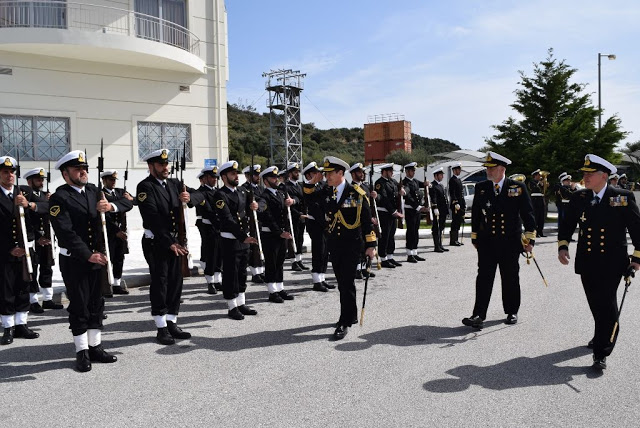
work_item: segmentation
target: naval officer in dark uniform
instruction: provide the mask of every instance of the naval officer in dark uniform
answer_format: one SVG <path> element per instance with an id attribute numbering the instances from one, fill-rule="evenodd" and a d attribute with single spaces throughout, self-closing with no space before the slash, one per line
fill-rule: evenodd
<path id="1" fill-rule="evenodd" d="M 246 181 L 241 185 L 249 194 L 253 193 L 253 201 L 260 199 L 264 189 L 259 185 L 260 181 L 259 175 L 261 171 L 261 164 L 255 164 L 245 167 L 242 171 L 245 176 Z M 260 284 L 264 283 L 264 265 L 263 261 L 264 253 L 261 254 L 260 248 L 258 244 L 251 244 L 250 249 L 248 262 L 251 275 L 251 280 L 253 283 Z M 248 221 L 250 226 L 250 235 L 256 237 L 260 230 L 259 220 L 257 223 L 254 218 L 255 212 L 251 210 L 247 210 Z"/>
<path id="2" fill-rule="evenodd" d="M 476 328 L 481 328 L 486 317 L 492 291 L 496 270 L 499 265 L 501 277 L 503 309 L 506 315 L 506 324 L 514 324 L 518 321 L 517 314 L 520 306 L 521 296 L 519 278 L 519 258 L 522 251 L 531 252 L 535 241 L 535 222 L 531 200 L 523 183 L 505 177 L 506 166 L 512 161 L 494 152 L 488 152 L 483 165 L 487 168 L 487 180 L 476 184 L 472 209 L 472 242 L 478 253 L 478 272 L 476 280 L 476 297 L 472 317 L 462 319 L 463 324 Z M 522 224 L 524 224 L 524 238 L 522 234 Z"/>
<path id="3" fill-rule="evenodd" d="M 333 337 L 337 340 L 343 339 L 348 332 L 348 328 L 357 321 L 357 310 L 355 280 L 355 274 L 360 261 L 360 253 L 363 242 L 366 248 L 366 256 L 373 260 L 375 256 L 376 237 L 371 220 L 371 211 L 368 199 L 364 191 L 358 186 L 353 186 L 346 181 L 344 175 L 349 165 L 341 159 L 331 156 L 324 158 L 323 170 L 326 176 L 328 186 L 323 188 L 314 187 L 320 180 L 318 175 L 304 185 L 304 191 L 312 200 L 316 200 L 322 203 L 326 217 L 330 258 L 337 281 L 340 294 L 340 316 Z"/>
<path id="4" fill-rule="evenodd" d="M 420 193 L 421 184 L 414 178 L 417 164 L 416 162 L 412 162 L 404 166 L 405 172 L 405 176 L 402 183 L 405 191 L 404 200 L 405 215 L 407 228 L 406 233 L 407 262 L 414 263 L 426 260 L 418 255 L 419 229 L 421 216 L 428 208 L 424 206 L 423 198 Z"/>
<path id="5" fill-rule="evenodd" d="M 143 253 L 148 264 L 151 277 L 150 291 L 151 313 L 157 328 L 157 342 L 166 345 L 174 344 L 176 339 L 188 339 L 192 335 L 177 326 L 183 282 L 180 257 L 188 255 L 188 250 L 178 243 L 179 218 L 184 202 L 195 206 L 204 200 L 204 195 L 196 190 L 186 187 L 177 179 L 169 179 L 169 149 L 158 149 L 144 157 L 149 169 L 149 176 L 137 185 L 137 204 L 142 217 L 144 232 L 142 239 Z"/>
<path id="6" fill-rule="evenodd" d="M 223 296 L 228 303 L 228 317 L 235 320 L 243 320 L 246 315 L 257 315 L 257 311 L 246 305 L 245 293 L 246 289 L 246 271 L 249 252 L 249 245 L 257 243 L 257 239 L 250 236 L 249 219 L 247 212 L 258 210 L 258 202 L 250 201 L 246 189 L 238 185 L 238 162 L 231 160 L 219 166 L 219 174 L 224 184 L 216 194 L 215 208 L 220 222 L 220 231 L 223 262 L 223 273 L 222 284 Z"/>
<path id="7" fill-rule="evenodd" d="M 131 209 L 132 203 L 125 199 L 109 203 L 98 187 L 88 182 L 88 166 L 84 152 L 77 150 L 64 155 L 56 164 L 56 169 L 60 170 L 66 184 L 57 188 L 50 200 L 50 218 L 59 242 L 59 264 L 69 301 L 68 309 L 70 326 L 76 349 L 76 370 L 83 372 L 91 370 L 91 362 L 111 363 L 117 361 L 116 357 L 106 352 L 101 343 L 101 332 L 103 325 L 104 299 L 102 295 L 101 283 L 107 263 L 107 259 L 99 242 L 102 231 L 100 213 L 115 212 Z"/>
<path id="8" fill-rule="evenodd" d="M 295 259 L 292 265 L 292 271 L 298 271 L 309 270 L 309 268 L 302 263 L 302 254 L 306 221 L 306 209 L 304 202 L 302 187 L 299 181 L 300 175 L 300 168 L 298 163 L 292 162 L 287 165 L 287 179 L 285 183 L 286 194 L 294 201 L 290 208 L 293 227 L 292 236 L 295 241 L 296 247 Z M 292 246 L 292 241 L 287 245 Z"/>
<path id="9" fill-rule="evenodd" d="M 587 154 L 582 169 L 586 188 L 572 194 L 558 233 L 558 258 L 563 265 L 569 264 L 569 243 L 576 227 L 579 227 L 575 266 L 575 272 L 580 276 L 590 309 L 595 322 L 594 335 L 588 346 L 593 348 L 593 366 L 600 370 L 606 368 L 606 357 L 611 354 L 617 340 L 619 328 L 613 336 L 614 325 L 618 319 L 617 289 L 623 276 L 629 273 L 629 268 L 637 271 L 640 267 L 640 213 L 633 193 L 607 184 L 609 174 L 616 173 L 616 167 L 604 159 L 593 154 Z M 627 231 L 631 239 L 634 250 L 630 257 L 627 251 Z"/>
<path id="10" fill-rule="evenodd" d="M 14 338 L 36 339 L 40 335 L 27 327 L 27 321 L 30 304 L 29 296 L 30 284 L 29 278 L 24 275 L 24 263 L 29 262 L 25 258 L 34 238 L 33 230 L 29 225 L 29 219 L 32 203 L 28 202 L 29 194 L 25 197 L 16 183 L 17 177 L 16 171 L 19 167 L 15 159 L 9 156 L 1 156 L 0 161 L 0 304 L 0 313 L 4 332 L 0 344 L 5 345 L 11 344 Z M 23 207 L 25 214 L 25 227 L 24 231 L 27 237 L 26 242 L 24 242 L 20 221 L 19 206 Z"/>
<path id="11" fill-rule="evenodd" d="M 369 199 L 371 205 L 372 215 L 373 216 L 371 220 L 377 237 L 380 235 L 380 231 L 378 227 L 378 222 L 375 216 L 376 214 L 373 207 L 373 201 L 377 196 L 376 190 L 372 190 L 372 186 L 365 182 L 365 174 L 364 165 L 359 162 L 352 165 L 351 166 L 348 171 L 351 175 L 352 180 L 351 184 L 354 186 L 356 185 L 365 191 L 366 195 Z M 376 275 L 371 269 L 367 270 L 365 256 L 365 247 L 363 244 L 361 253 L 362 259 L 360 266 L 356 273 L 356 279 L 363 279 L 367 277 L 374 278 Z"/>
<path id="12" fill-rule="evenodd" d="M 105 170 L 101 174 L 103 185 L 103 192 L 108 202 L 120 201 L 124 199 L 132 203 L 130 208 L 114 213 L 106 213 L 106 223 L 109 240 L 109 248 L 113 271 L 114 282 L 112 285 L 112 293 L 120 295 L 128 295 L 129 293 L 125 282 L 122 278 L 125 255 L 129 253 L 126 213 L 133 208 L 133 197 L 122 188 L 116 188 L 116 183 L 118 179 L 118 170 Z"/>
<path id="13" fill-rule="evenodd" d="M 265 281 L 269 294 L 269 302 L 282 303 L 286 300 L 292 300 L 293 296 L 289 295 L 284 289 L 283 276 L 284 262 L 287 249 L 287 241 L 293 239 L 288 216 L 287 207 L 294 205 L 294 200 L 284 192 L 278 189 L 278 167 L 270 166 L 260 173 L 265 189 L 261 197 L 261 205 L 258 215 L 261 226 L 261 240 L 265 257 Z"/>
<path id="14" fill-rule="evenodd" d="M 381 232 L 380 242 L 378 247 L 381 260 L 382 260 L 381 266 L 387 268 L 395 268 L 403 265 L 396 261 L 393 256 L 395 249 L 395 234 L 397 227 L 397 219 L 405 216 L 397 210 L 397 205 L 400 195 L 404 195 L 404 191 L 400 192 L 397 181 L 393 179 L 393 163 L 380 165 L 381 172 L 381 176 L 375 183 L 375 190 L 378 196 L 377 201 L 378 216 L 380 224 Z"/>
<path id="15" fill-rule="evenodd" d="M 455 163 L 452 168 L 452 175 L 449 181 L 449 186 L 448 190 L 450 198 L 450 205 L 452 221 L 451 220 L 450 242 L 450 246 L 461 246 L 464 244 L 458 240 L 460 228 L 464 220 L 466 209 L 466 205 L 464 197 L 463 186 L 462 182 L 459 177 L 462 169 L 460 163 Z"/>
<path id="16" fill-rule="evenodd" d="M 531 173 L 532 178 L 528 183 L 528 187 L 532 201 L 532 202 L 536 224 L 537 237 L 544 237 L 545 208 L 544 184 L 541 178 L 541 170 L 537 169 Z"/>
<path id="17" fill-rule="evenodd" d="M 47 176 L 47 171 L 43 168 L 35 168 L 24 173 L 23 177 L 27 180 L 28 186 L 20 186 L 24 195 L 28 195 L 28 204 L 30 223 L 34 234 L 35 254 L 32 259 L 33 271 L 33 279 L 30 292 L 30 313 L 43 313 L 45 309 L 62 309 L 64 305 L 53 302 L 53 294 L 52 281 L 53 271 L 52 267 L 55 263 L 51 237 L 52 230 L 50 226 L 49 211 L 49 198 L 50 194 L 44 191 L 44 181 Z M 39 304 L 37 296 L 39 290 L 42 294 L 42 305 Z"/>
<path id="18" fill-rule="evenodd" d="M 222 260 L 219 221 L 215 211 L 215 205 L 217 189 L 218 170 L 218 166 L 208 166 L 201 170 L 201 185 L 198 190 L 204 197 L 203 201 L 196 205 L 197 226 L 201 236 L 201 259 L 204 263 L 204 275 L 207 282 L 207 290 L 208 294 L 217 294 L 218 289 L 222 288 Z"/>
<path id="19" fill-rule="evenodd" d="M 448 203 L 445 190 L 442 184 L 444 173 L 443 168 L 439 168 L 433 171 L 434 180 L 429 188 L 431 203 L 431 207 L 434 220 L 432 224 L 432 237 L 434 241 L 434 252 L 441 253 L 448 251 L 442 244 L 442 240 L 448 212 Z"/>

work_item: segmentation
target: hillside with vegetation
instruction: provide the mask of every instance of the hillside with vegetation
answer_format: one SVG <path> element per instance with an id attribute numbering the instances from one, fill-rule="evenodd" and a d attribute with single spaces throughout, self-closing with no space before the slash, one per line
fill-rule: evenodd
<path id="1" fill-rule="evenodd" d="M 228 104 L 229 148 L 230 159 L 238 160 L 241 165 L 248 165 L 251 161 L 251 155 L 255 154 L 255 162 L 267 166 L 269 155 L 269 113 L 257 113 L 253 107 L 235 104 Z M 327 155 L 333 155 L 339 157 L 349 163 L 353 163 L 364 160 L 364 131 L 362 127 L 346 128 L 319 129 L 312 123 L 307 123 L 302 125 L 303 149 L 303 158 L 305 163 L 315 160 L 319 162 Z M 460 149 L 458 145 L 444 139 L 423 137 L 417 134 L 412 134 L 412 152 L 411 158 L 421 163 L 431 161 L 431 155 L 436 153 Z M 405 159 L 407 154 L 392 153 L 388 161 Z"/>

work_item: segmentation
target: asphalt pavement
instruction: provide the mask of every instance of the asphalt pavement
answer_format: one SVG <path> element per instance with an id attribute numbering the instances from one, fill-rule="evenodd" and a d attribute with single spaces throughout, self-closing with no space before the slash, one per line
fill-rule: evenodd
<path id="1" fill-rule="evenodd" d="M 633 284 L 625 303 L 618 343 L 603 374 L 591 369 L 591 354 L 585 345 L 592 336 L 593 323 L 578 276 L 573 273 L 573 266 L 561 266 L 556 257 L 556 235 L 550 230 L 550 236 L 539 239 L 534 252 L 550 286 L 545 287 L 536 268 L 521 259 L 522 304 L 517 325 L 505 326 L 498 273 L 485 328 L 479 331 L 462 325 L 461 318 L 471 315 L 478 258 L 466 235 L 464 245 L 443 254 L 432 253 L 432 239 L 421 239 L 420 251 L 427 261 L 379 271 L 369 283 L 364 326 L 353 326 L 343 341 L 330 340 L 339 311 L 338 290 L 322 293 L 311 291 L 310 273 L 285 271 L 285 287 L 296 299 L 282 304 L 269 303 L 264 285 L 248 285 L 247 302 L 258 310 L 258 315 L 239 322 L 228 319 L 226 305 L 221 295 L 207 295 L 203 276 L 186 279 L 179 325 L 194 336 L 169 347 L 157 344 L 148 298 L 148 285 L 133 289 L 130 295 L 107 300 L 103 345 L 119 357 L 116 364 L 94 364 L 92 372 L 80 373 L 73 371 L 75 353 L 65 311 L 47 311 L 43 316 L 31 315 L 29 325 L 41 335 L 35 340 L 16 339 L 12 345 L 0 347 L 1 419 L 3 426 L 114 426 L 388 427 L 633 426 L 640 417 L 638 356 L 640 352 L 640 303 Z M 132 253 L 127 273 L 144 268 Z M 404 241 L 398 240 L 397 260 L 403 260 Z M 363 281 L 358 281 L 358 300 L 362 299 Z M 335 283 L 330 271 L 326 278 Z M 310 265 L 309 254 L 303 260 Z"/>

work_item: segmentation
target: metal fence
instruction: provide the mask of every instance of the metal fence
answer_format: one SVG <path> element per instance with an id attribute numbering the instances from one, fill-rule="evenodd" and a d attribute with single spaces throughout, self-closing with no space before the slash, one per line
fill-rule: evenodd
<path id="1" fill-rule="evenodd" d="M 113 33 L 133 36 L 174 46 L 200 56 L 200 40 L 186 28 L 172 22 L 156 17 L 129 10 L 99 5 L 74 2 L 56 1 L 11 1 L 0 0 L 0 28 L 30 27 L 36 28 L 74 29 L 107 33 Z"/>

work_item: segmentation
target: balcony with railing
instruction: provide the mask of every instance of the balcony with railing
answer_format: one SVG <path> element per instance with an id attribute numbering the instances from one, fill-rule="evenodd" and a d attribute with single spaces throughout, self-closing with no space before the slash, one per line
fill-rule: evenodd
<path id="1" fill-rule="evenodd" d="M 200 39 L 186 28 L 168 20 L 134 11 L 103 5 L 66 1 L 0 0 L 0 50 L 40 54 L 93 61 L 178 70 L 204 73 L 205 62 L 200 58 Z"/>

